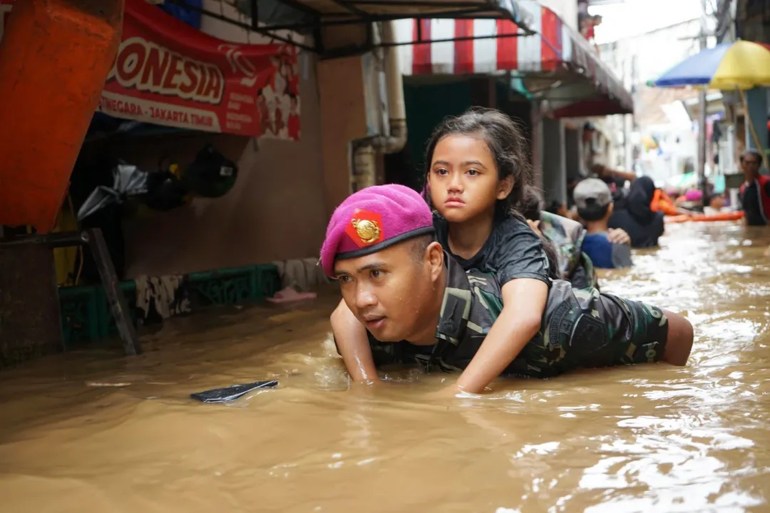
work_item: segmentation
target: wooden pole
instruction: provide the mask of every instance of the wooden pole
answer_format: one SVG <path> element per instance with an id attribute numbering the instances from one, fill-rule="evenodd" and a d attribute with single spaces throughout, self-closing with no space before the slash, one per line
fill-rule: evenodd
<path id="1" fill-rule="evenodd" d="M 698 102 L 700 111 L 698 121 L 698 155 L 697 167 L 698 187 L 702 193 L 702 202 L 703 206 L 707 206 L 708 196 L 708 186 L 705 174 L 707 147 L 706 127 L 707 121 L 707 110 L 706 87 L 702 87 L 699 91 Z M 706 34 L 706 0 L 702 0 L 702 8 L 701 25 L 699 39 L 699 48 L 701 52 L 707 47 Z"/>
<path id="2" fill-rule="evenodd" d="M 82 237 L 91 250 L 98 269 L 104 291 L 112 314 L 115 320 L 124 349 L 125 355 L 136 355 L 141 353 L 139 341 L 130 316 L 128 304 L 119 287 L 119 282 L 111 258 L 100 229 L 92 228 L 82 232 Z"/>

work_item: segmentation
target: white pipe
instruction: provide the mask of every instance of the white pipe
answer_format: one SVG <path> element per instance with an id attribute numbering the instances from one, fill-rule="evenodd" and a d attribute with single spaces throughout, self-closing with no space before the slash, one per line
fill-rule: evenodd
<path id="1" fill-rule="evenodd" d="M 353 192 L 376 183 L 376 153 L 394 153 L 402 150 L 406 144 L 407 138 L 406 112 L 403 91 L 403 81 L 400 68 L 398 47 L 393 46 L 385 46 L 383 52 L 387 106 L 387 120 L 382 119 L 379 125 L 384 133 L 350 141 L 351 163 L 351 188 Z M 395 21 L 382 22 L 381 42 L 386 44 L 395 42 Z"/>
<path id="2" fill-rule="evenodd" d="M 369 139 L 365 138 L 351 141 L 351 167 L 352 171 L 351 182 L 351 192 L 355 192 L 369 186 L 376 184 L 376 149 Z"/>
<path id="3" fill-rule="evenodd" d="M 403 80 L 400 67 L 400 55 L 397 46 L 390 46 L 385 48 L 385 67 L 387 90 L 389 125 L 390 129 L 389 140 L 383 151 L 389 153 L 400 151 L 406 143 L 407 135 L 406 114 L 403 90 Z M 395 21 L 388 21 L 383 23 L 382 42 L 388 44 L 395 42 Z"/>

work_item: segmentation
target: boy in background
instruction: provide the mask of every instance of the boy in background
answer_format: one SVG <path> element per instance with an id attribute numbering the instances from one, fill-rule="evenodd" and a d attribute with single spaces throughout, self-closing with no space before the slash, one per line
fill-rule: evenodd
<path id="1" fill-rule="evenodd" d="M 628 267 L 632 265 L 630 250 L 630 245 L 610 241 L 608 222 L 613 210 L 613 203 L 611 191 L 604 181 L 596 178 L 587 178 L 578 183 L 573 192 L 573 197 L 581 220 L 585 226 L 587 232 L 583 241 L 582 249 L 590 258 L 594 266 L 598 268 L 617 268 Z"/>

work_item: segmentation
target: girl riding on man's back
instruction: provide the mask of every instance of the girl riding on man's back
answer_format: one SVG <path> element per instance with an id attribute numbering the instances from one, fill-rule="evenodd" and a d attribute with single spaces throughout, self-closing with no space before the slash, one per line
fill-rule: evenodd
<path id="1" fill-rule="evenodd" d="M 448 118 L 438 126 L 427 146 L 426 159 L 430 166 L 427 173 L 426 192 L 432 206 L 442 217 L 436 223 L 438 242 L 466 269 L 474 268 L 495 273 L 502 289 L 503 309 L 474 358 L 457 381 L 458 389 L 471 392 L 480 392 L 505 369 L 539 330 L 546 304 L 551 272 L 549 261 L 541 239 L 513 208 L 520 203 L 531 174 L 526 154 L 526 141 L 514 122 L 503 113 L 493 110 L 473 110 L 455 118 Z"/>
<path id="2" fill-rule="evenodd" d="M 549 260 L 543 242 L 514 208 L 519 205 L 531 175 L 526 153 L 526 142 L 516 125 L 506 114 L 490 109 L 473 109 L 460 116 L 447 118 L 436 128 L 427 146 L 426 195 L 437 216 L 434 223 L 438 242 L 465 270 L 474 269 L 493 274 L 501 289 L 502 310 L 455 384 L 452 390 L 480 393 L 522 354 L 527 361 L 532 352 L 584 350 L 596 352 L 595 365 L 664 360 L 681 365 L 686 362 L 689 349 L 664 354 L 667 317 L 686 323 L 680 316 L 635 302 L 600 293 L 595 289 L 578 290 L 561 280 L 554 281 L 556 270 Z M 377 382 L 378 378 L 365 328 L 342 301 L 330 318 L 337 346 L 354 381 Z M 565 333 L 560 332 L 573 316 L 575 323 L 601 330 L 602 347 L 593 347 L 596 337 L 576 325 Z M 562 320 L 545 331 L 544 321 L 555 322 L 557 317 Z M 659 349 L 645 352 L 644 348 L 653 346 Z"/>
<path id="3" fill-rule="evenodd" d="M 475 110 L 454 118 L 447 118 L 434 132 L 427 146 L 426 193 L 433 208 L 441 216 L 436 218 L 437 240 L 466 269 L 475 268 L 494 272 L 502 286 L 503 310 L 476 355 L 457 381 L 457 390 L 479 393 L 504 370 L 539 329 L 548 294 L 550 266 L 542 241 L 512 207 L 521 200 L 525 185 L 530 179 L 530 169 L 525 152 L 526 141 L 512 120 L 502 113 L 492 110 Z M 357 320 L 342 301 L 331 317 L 333 331 L 338 348 L 354 381 L 378 381 L 364 327 Z"/>

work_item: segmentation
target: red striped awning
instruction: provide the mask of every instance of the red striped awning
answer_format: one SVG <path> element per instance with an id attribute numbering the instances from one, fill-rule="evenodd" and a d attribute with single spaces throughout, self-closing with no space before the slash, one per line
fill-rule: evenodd
<path id="1" fill-rule="evenodd" d="M 629 93 L 583 37 L 566 24 L 551 10 L 536 3 L 522 0 L 520 5 L 529 7 L 528 25 L 535 33 L 527 36 L 513 21 L 501 19 L 421 19 L 401 20 L 397 22 L 398 41 L 416 43 L 401 47 L 402 74 L 415 76 L 436 75 L 509 74 L 520 79 L 533 97 L 549 100 L 555 116 L 598 115 L 633 112 L 633 102 Z"/>

